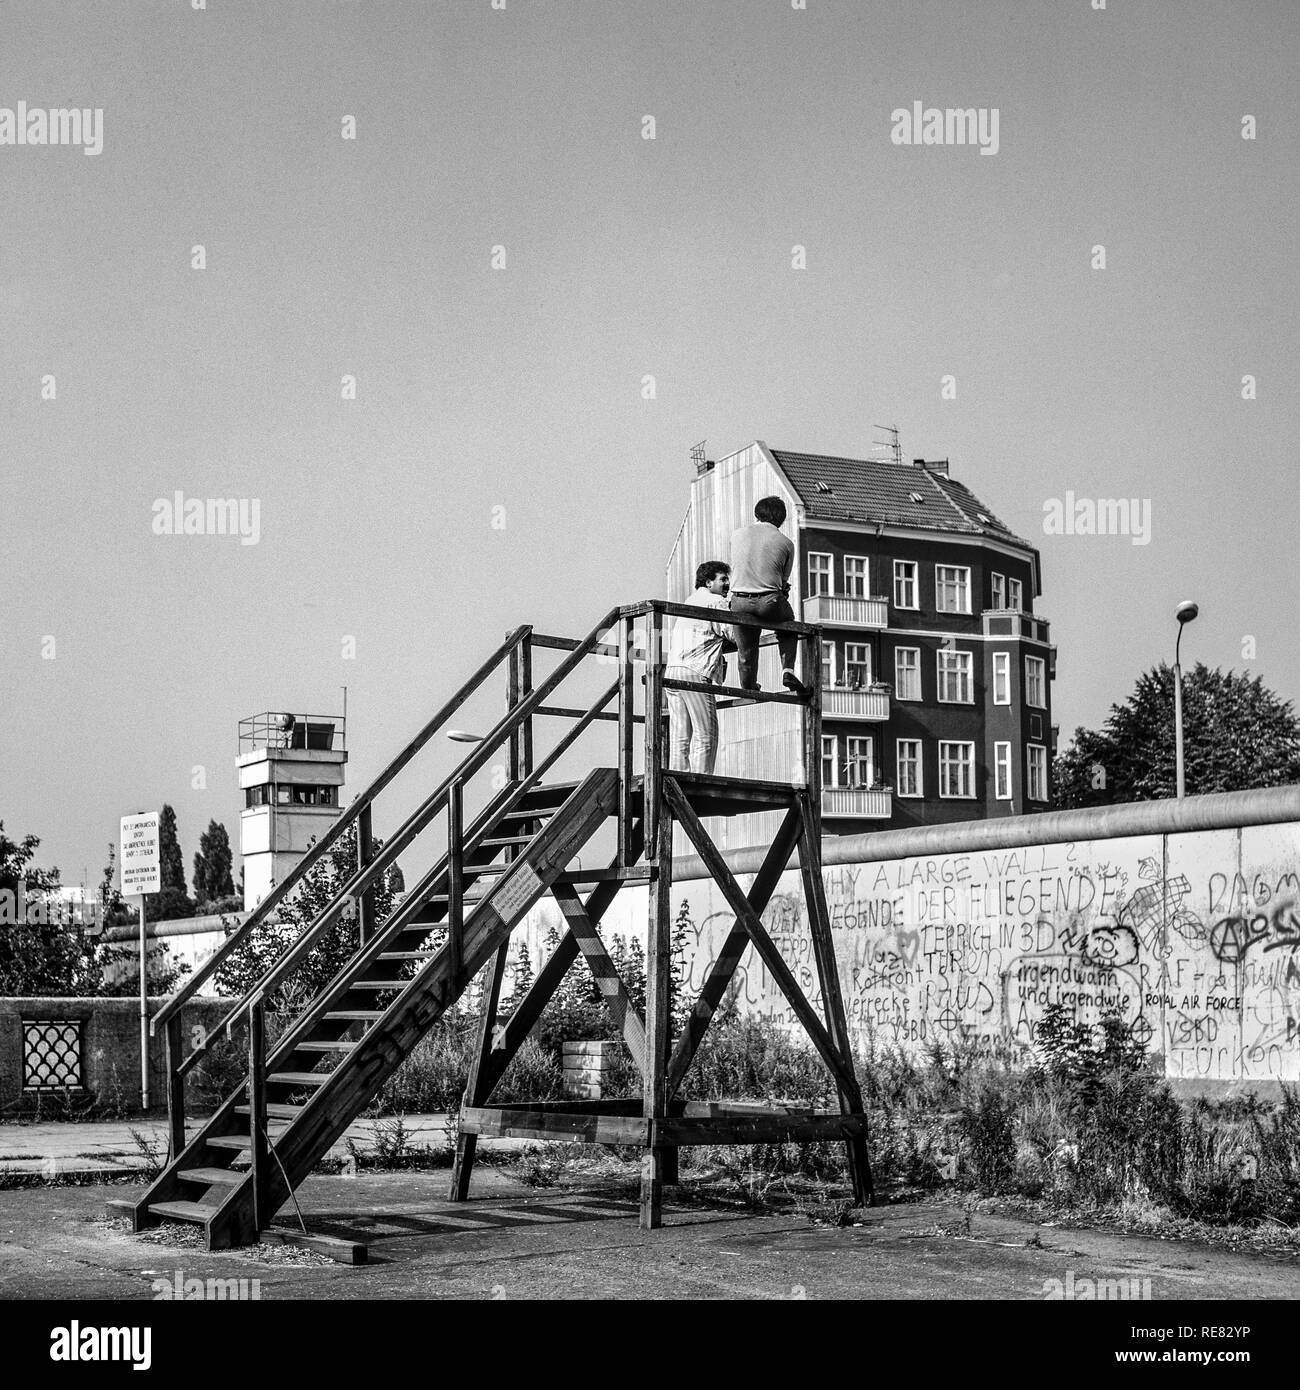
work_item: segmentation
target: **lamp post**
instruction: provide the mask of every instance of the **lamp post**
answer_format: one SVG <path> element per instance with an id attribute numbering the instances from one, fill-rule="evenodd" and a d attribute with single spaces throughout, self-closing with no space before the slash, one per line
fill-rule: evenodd
<path id="1" fill-rule="evenodd" d="M 1176 646 L 1174 673 L 1176 753 L 1176 795 L 1179 800 L 1185 798 L 1185 772 L 1182 691 L 1182 677 L 1180 661 L 1180 645 L 1184 626 L 1198 616 L 1198 605 L 1190 600 L 1179 603 L 1175 616 L 1179 625 Z"/>

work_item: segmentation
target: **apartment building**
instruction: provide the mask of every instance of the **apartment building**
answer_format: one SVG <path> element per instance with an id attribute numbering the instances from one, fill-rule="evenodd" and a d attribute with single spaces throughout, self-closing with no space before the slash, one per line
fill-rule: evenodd
<path id="1" fill-rule="evenodd" d="M 839 834 L 1046 810 L 1050 803 L 1054 738 L 1050 708 L 1056 657 L 1047 621 L 1034 611 L 1042 586 L 1038 549 L 1016 535 L 941 462 L 850 459 L 776 449 L 758 441 L 724 458 L 698 463 L 687 514 L 668 563 L 667 593 L 677 601 L 691 592 L 695 565 L 707 558 L 727 559 L 731 533 L 751 520 L 756 499 L 779 495 L 788 507 L 784 529 L 797 547 L 790 596 L 797 617 L 822 625 L 823 746 L 822 769 L 824 831 Z M 801 749 L 788 706 L 741 706 L 722 709 L 719 774 L 784 778 L 800 775 Z M 765 650 L 759 679 L 773 689 L 779 681 L 775 652 Z M 760 838 L 764 827 L 737 824 L 727 838 L 735 845 Z"/>

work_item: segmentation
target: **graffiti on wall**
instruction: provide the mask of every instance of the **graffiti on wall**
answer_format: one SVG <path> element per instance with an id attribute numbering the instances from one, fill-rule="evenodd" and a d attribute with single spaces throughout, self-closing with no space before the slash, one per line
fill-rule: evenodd
<path id="1" fill-rule="evenodd" d="M 824 873 L 831 929 L 850 1028 L 879 1042 L 919 1054 L 936 1042 L 1025 1056 L 1045 1010 L 1055 1004 L 1084 1024 L 1117 1014 L 1133 1039 L 1164 1059 L 1167 1075 L 1222 1080 L 1300 1080 L 1300 826 L 1272 826 L 1165 837 L 1156 836 L 830 867 Z M 762 919 L 806 996 L 820 1008 L 820 987 L 798 874 L 786 872 Z M 691 987 L 700 989 L 734 921 L 718 889 L 705 880 L 674 885 L 674 917 L 685 902 L 693 940 L 687 943 Z M 795 1027 L 794 1013 L 757 955 L 750 950 L 736 973 L 738 1006 Z M 641 890 L 622 893 L 601 929 L 643 935 L 647 895 Z"/>

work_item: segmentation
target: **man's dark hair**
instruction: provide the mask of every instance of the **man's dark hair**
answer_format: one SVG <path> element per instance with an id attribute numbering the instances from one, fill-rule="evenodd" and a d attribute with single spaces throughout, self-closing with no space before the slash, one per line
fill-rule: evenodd
<path id="1" fill-rule="evenodd" d="M 722 561 L 712 560 L 701 563 L 697 568 L 695 575 L 695 584 L 696 588 L 704 587 L 721 574 L 730 574 L 730 566 Z"/>
<path id="2" fill-rule="evenodd" d="M 778 527 L 782 526 L 787 514 L 787 508 L 780 497 L 770 496 L 759 499 L 754 508 L 754 516 L 761 522 L 766 522 Z"/>

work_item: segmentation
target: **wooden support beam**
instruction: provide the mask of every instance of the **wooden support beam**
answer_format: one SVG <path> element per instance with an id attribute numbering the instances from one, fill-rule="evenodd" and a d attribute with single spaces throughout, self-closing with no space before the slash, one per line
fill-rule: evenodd
<path id="1" fill-rule="evenodd" d="M 630 997 L 595 927 L 574 890 L 556 883 L 551 889 L 588 965 L 604 1005 L 620 1031 L 638 1069 L 644 1077 L 646 1065 L 646 1033 L 645 1026 Z"/>
<path id="2" fill-rule="evenodd" d="M 801 874 L 804 887 L 809 926 L 820 983 L 827 1027 L 841 1056 L 851 1084 L 840 1077 L 837 1088 L 842 1114 L 863 1112 L 863 1099 L 853 1071 L 853 1054 L 829 924 L 829 917 L 821 873 L 819 817 L 809 804 L 809 798 L 801 798 L 798 808 L 802 831 L 799 845 Z M 850 1178 L 857 1205 L 869 1205 L 873 1197 L 873 1187 L 864 1131 L 854 1136 L 845 1135 Z"/>
<path id="3" fill-rule="evenodd" d="M 652 1123 L 641 1116 L 622 1116 L 598 1113 L 545 1111 L 522 1107 L 466 1107 L 462 1112 L 461 1127 L 475 1135 L 541 1139 L 569 1139 L 574 1141 L 623 1145 L 645 1144 L 649 1138 Z"/>
<path id="4" fill-rule="evenodd" d="M 272 1214 L 269 1208 L 270 1159 L 267 1126 L 265 1013 L 264 997 L 259 994 L 252 1001 L 249 1012 L 249 1047 L 247 1089 L 248 1094 L 252 1200 L 251 1223 L 254 1232 L 268 1225 Z"/>
<path id="5" fill-rule="evenodd" d="M 662 795 L 663 788 L 676 788 L 670 777 L 665 778 L 657 761 L 660 749 L 657 737 L 651 742 L 650 730 L 658 725 L 658 685 L 647 712 L 646 813 L 656 824 L 653 838 L 647 833 L 658 878 L 650 888 L 646 959 L 646 1064 L 643 1070 L 643 1118 L 652 1125 L 666 1116 L 666 1063 L 671 1042 L 670 1019 L 671 965 L 671 903 L 673 807 Z M 640 1198 L 640 1227 L 655 1230 L 662 1225 L 662 1200 L 665 1177 L 665 1145 L 651 1142 L 643 1151 Z M 651 650 L 658 650 L 657 611 L 652 616 L 657 626 Z"/>
<path id="6" fill-rule="evenodd" d="M 186 1146 L 185 1129 L 185 1087 L 184 1074 L 180 1070 L 182 1059 L 182 1035 L 181 1014 L 177 1013 L 168 1018 L 164 1026 L 169 1138 L 169 1159 L 177 1159 Z"/>
<path id="7" fill-rule="evenodd" d="M 478 1045 L 472 1060 L 462 1104 L 476 1106 L 486 1102 L 491 1074 L 491 1057 L 501 990 L 508 959 L 509 945 L 508 939 L 498 950 L 492 964 L 488 986 L 485 992 L 479 1022 Z M 449 1201 L 465 1201 L 468 1197 L 470 1180 L 476 1155 L 476 1136 L 462 1128 L 458 1134 L 450 1184 Z"/>
<path id="8" fill-rule="evenodd" d="M 360 1265 L 368 1263 L 368 1247 L 364 1242 L 346 1240 L 341 1238 L 300 1232 L 287 1229 L 274 1228 L 259 1233 L 257 1238 L 260 1243 L 269 1244 L 289 1245 L 314 1251 L 325 1255 L 339 1263 L 350 1265 Z"/>
<path id="9" fill-rule="evenodd" d="M 773 975 L 800 1023 L 836 1079 L 852 1088 L 857 1086 L 855 1080 L 815 1011 L 805 998 L 792 972 L 755 913 L 725 862 L 673 779 L 669 776 L 664 783 L 665 797 L 673 813 L 680 818 L 688 836 L 743 927 L 768 970 Z"/>
<path id="10" fill-rule="evenodd" d="M 539 971 L 524 997 L 514 1008 L 508 1020 L 496 1028 L 490 1055 L 485 1065 L 483 1098 L 485 1104 L 509 1063 L 538 1021 L 547 1004 L 579 955 L 578 941 L 567 928 L 553 953 Z M 620 882 L 601 883 L 587 898 L 585 908 L 588 918 L 597 924 L 622 886 Z M 641 852 L 640 828 L 634 827 L 630 849 L 638 858 Z"/>
<path id="11" fill-rule="evenodd" d="M 671 1116 L 653 1124 L 652 1142 L 673 1146 L 684 1145 L 736 1144 L 740 1145 L 849 1140 L 861 1143 L 866 1131 L 866 1116 L 824 1112 L 808 1115 L 788 1115 L 774 1112 L 766 1115 L 725 1115 L 703 1118 Z"/>
<path id="12" fill-rule="evenodd" d="M 368 801 L 362 808 L 358 817 L 356 841 L 356 865 L 358 872 L 365 871 L 373 857 L 373 831 L 372 806 Z M 373 882 L 363 890 L 359 899 L 359 946 L 366 946 L 374 935 L 376 923 L 376 912 Z"/>
<path id="13" fill-rule="evenodd" d="M 829 1141 L 840 1141 L 865 1134 L 865 1115 L 845 1115 L 834 1111 L 713 1107 L 710 1113 L 675 1113 L 656 1121 L 607 1109 L 595 1109 L 600 1103 L 565 1103 L 465 1108 L 461 1126 L 476 1136 L 618 1144 L 644 1144 L 673 1153 L 678 1146 Z"/>
<path id="14" fill-rule="evenodd" d="M 750 936 L 737 917 L 723 945 L 678 1039 L 668 1067 L 666 1082 L 669 1100 L 675 1096 L 733 976 L 750 942 Z M 769 902 L 801 831 L 801 820 L 798 808 L 792 805 L 787 812 L 746 898 L 755 913 L 761 915 Z"/>
<path id="15" fill-rule="evenodd" d="M 639 855 L 630 856 L 634 809 L 633 796 L 635 724 L 635 695 L 634 672 L 630 649 L 631 619 L 621 619 L 618 626 L 618 714 L 619 720 L 618 743 L 619 770 L 618 815 L 618 867 L 630 868 Z"/>

